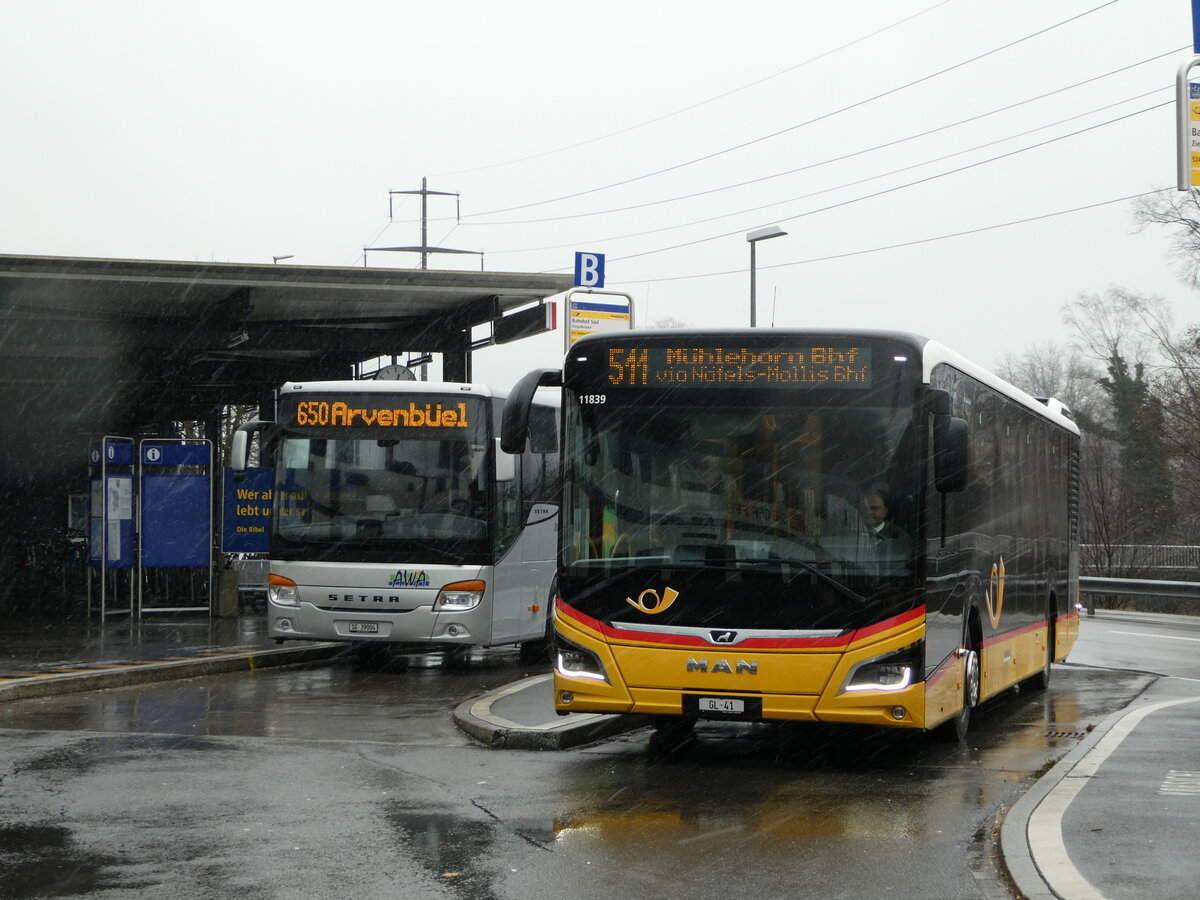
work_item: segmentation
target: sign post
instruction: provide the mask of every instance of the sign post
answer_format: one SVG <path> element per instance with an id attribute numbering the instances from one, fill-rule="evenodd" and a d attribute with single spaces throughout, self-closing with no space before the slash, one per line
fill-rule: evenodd
<path id="1" fill-rule="evenodd" d="M 600 253 L 579 251 L 575 253 L 574 281 L 575 288 L 567 293 L 564 303 L 567 321 L 564 327 L 564 352 L 568 351 L 573 343 L 581 337 L 591 333 L 629 330 L 634 327 L 633 300 L 628 293 L 602 290 L 605 283 L 605 255 Z"/>

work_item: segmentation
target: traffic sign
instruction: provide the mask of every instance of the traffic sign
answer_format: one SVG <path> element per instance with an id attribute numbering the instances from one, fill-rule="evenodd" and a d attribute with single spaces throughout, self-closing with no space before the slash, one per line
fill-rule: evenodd
<path id="1" fill-rule="evenodd" d="M 580 251 L 575 253 L 574 283 L 575 287 L 586 288 L 603 288 L 605 277 L 604 269 L 605 263 L 604 254 Z"/>

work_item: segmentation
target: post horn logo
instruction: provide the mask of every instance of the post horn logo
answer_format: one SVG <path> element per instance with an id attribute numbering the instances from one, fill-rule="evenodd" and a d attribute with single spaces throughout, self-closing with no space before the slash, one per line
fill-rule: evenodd
<path id="1" fill-rule="evenodd" d="M 678 592 L 669 587 L 665 587 L 661 598 L 656 590 L 648 589 L 641 592 L 638 596 L 636 601 L 628 597 L 625 598 L 627 603 L 642 612 L 653 615 L 660 614 L 670 607 L 678 597 Z"/>
<path id="2" fill-rule="evenodd" d="M 1004 594 L 1005 566 L 1001 557 L 997 563 L 993 565 L 991 574 L 989 590 L 985 594 L 985 600 L 989 619 L 993 628 L 997 628 L 1001 620 Z"/>

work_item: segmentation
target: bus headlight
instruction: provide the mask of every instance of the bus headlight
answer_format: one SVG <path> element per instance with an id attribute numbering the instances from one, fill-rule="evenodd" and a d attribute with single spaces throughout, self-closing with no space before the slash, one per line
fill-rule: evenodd
<path id="1" fill-rule="evenodd" d="M 595 653 L 555 634 L 555 672 L 564 677 L 594 680 L 608 682 L 606 672 L 600 659 Z"/>
<path id="2" fill-rule="evenodd" d="M 464 611 L 472 609 L 480 604 L 483 598 L 486 586 L 484 581 L 475 580 L 454 583 L 446 585 L 440 590 L 434 605 L 435 611 Z"/>
<path id="3" fill-rule="evenodd" d="M 842 692 L 877 691 L 893 692 L 903 690 L 922 678 L 923 654 L 923 642 L 917 642 L 892 652 L 856 664 L 851 670 L 842 688 Z"/>
<path id="4" fill-rule="evenodd" d="M 299 603 L 298 590 L 296 583 L 292 580 L 276 574 L 269 574 L 268 579 L 268 593 L 270 601 L 278 606 L 298 607 Z"/>

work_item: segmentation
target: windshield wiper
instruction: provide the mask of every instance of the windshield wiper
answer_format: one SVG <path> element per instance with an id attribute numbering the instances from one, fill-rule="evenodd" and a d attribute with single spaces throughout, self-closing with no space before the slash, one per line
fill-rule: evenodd
<path id="1" fill-rule="evenodd" d="M 869 601 L 864 597 L 846 585 L 821 570 L 809 561 L 796 558 L 764 558 L 760 559 L 742 559 L 737 561 L 737 565 L 776 565 L 781 566 L 785 564 L 798 566 L 832 587 L 861 606 L 865 607 L 869 605 Z"/>

